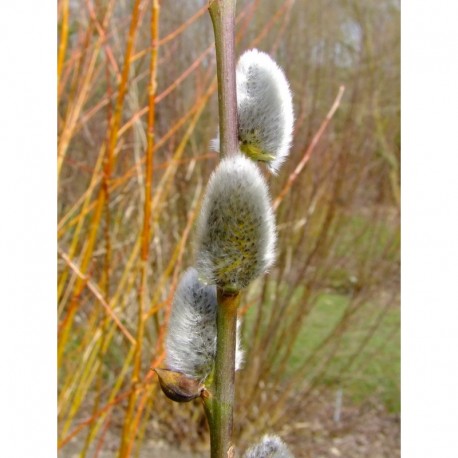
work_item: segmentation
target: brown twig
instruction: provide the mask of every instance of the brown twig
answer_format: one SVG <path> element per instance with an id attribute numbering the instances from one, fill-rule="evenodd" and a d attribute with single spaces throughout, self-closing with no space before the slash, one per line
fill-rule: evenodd
<path id="1" fill-rule="evenodd" d="M 295 181 L 309 160 L 315 148 L 340 104 L 345 88 L 342 84 L 339 89 L 339 91 L 334 102 L 322 123 L 312 139 L 301 160 L 288 178 L 287 182 L 274 201 L 273 206 L 274 210 L 276 210 L 289 191 Z"/>

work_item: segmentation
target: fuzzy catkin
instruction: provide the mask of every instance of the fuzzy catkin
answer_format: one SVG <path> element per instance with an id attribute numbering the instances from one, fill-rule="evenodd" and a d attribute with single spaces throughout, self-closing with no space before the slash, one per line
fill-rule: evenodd
<path id="1" fill-rule="evenodd" d="M 256 164 L 240 153 L 222 160 L 210 178 L 197 226 L 197 261 L 196 266 L 203 283 L 214 284 L 229 292 L 237 292 L 244 288 L 258 276 L 267 271 L 274 261 L 276 239 L 274 217 L 271 207 L 267 185 Z"/>
<path id="2" fill-rule="evenodd" d="M 253 446 L 245 453 L 243 458 L 294 458 L 283 441 L 277 436 L 273 435 L 265 435 L 259 443 Z"/>
<path id="3" fill-rule="evenodd" d="M 266 162 L 270 171 L 275 175 L 289 153 L 292 139 L 294 120 L 292 97 L 288 82 L 283 71 L 268 54 L 253 49 L 245 52 L 240 58 L 237 64 L 236 73 L 238 128 L 238 137 L 241 150 L 252 159 Z M 219 136 L 210 142 L 210 148 L 219 151 Z"/>
<path id="4" fill-rule="evenodd" d="M 186 374 L 187 376 L 202 380 L 211 372 L 216 347 L 216 335 L 215 331 L 216 315 L 216 289 L 201 284 L 198 280 L 197 270 L 190 268 L 184 273 L 175 293 L 166 342 L 166 364 L 169 369 Z"/>
<path id="5" fill-rule="evenodd" d="M 189 268 L 183 275 L 175 293 L 166 341 L 166 365 L 168 369 L 182 373 L 192 378 L 204 381 L 211 371 L 213 367 L 216 354 L 216 344 L 217 328 L 216 324 L 217 302 L 217 294 L 215 285 L 205 285 L 200 282 L 195 268 Z M 236 352 L 236 370 L 240 369 L 243 362 L 243 352 L 241 348 L 239 332 L 237 332 Z M 238 322 L 237 331 L 240 327 Z"/>

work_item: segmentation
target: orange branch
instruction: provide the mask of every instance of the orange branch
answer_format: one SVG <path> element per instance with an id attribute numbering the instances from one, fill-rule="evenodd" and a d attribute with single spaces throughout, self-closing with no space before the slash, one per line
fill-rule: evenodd
<path id="1" fill-rule="evenodd" d="M 113 320 L 125 336 L 131 343 L 131 344 L 136 345 L 136 341 L 125 327 L 107 302 L 104 298 L 102 294 L 94 283 L 89 280 L 87 276 L 83 274 L 77 266 L 70 260 L 66 254 L 59 249 L 58 252 L 60 256 L 67 264 L 76 275 L 77 275 L 103 306 L 107 313 Z"/>
<path id="2" fill-rule="evenodd" d="M 298 164 L 295 169 L 290 175 L 285 185 L 273 203 L 274 210 L 276 210 L 288 192 L 308 161 L 309 161 L 314 149 L 318 143 L 321 137 L 340 104 L 345 89 L 344 85 L 340 86 L 338 94 L 332 106 L 312 140 L 305 152 L 301 160 Z"/>
<path id="3" fill-rule="evenodd" d="M 68 37 L 68 28 L 69 6 L 69 0 L 62 0 L 62 20 L 60 42 L 59 46 L 58 63 L 58 81 L 60 80 L 61 72 L 62 72 L 63 64 L 67 47 Z"/>

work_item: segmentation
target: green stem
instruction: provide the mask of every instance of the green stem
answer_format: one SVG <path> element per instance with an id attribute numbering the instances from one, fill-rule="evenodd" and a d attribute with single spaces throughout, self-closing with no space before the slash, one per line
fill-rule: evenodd
<path id="1" fill-rule="evenodd" d="M 219 119 L 220 135 L 220 151 L 223 156 L 236 154 L 238 150 L 238 136 L 236 86 L 235 67 L 235 18 L 236 0 L 209 0 L 209 11 L 212 21 L 214 30 L 217 66 L 218 88 Z"/>
<path id="2" fill-rule="evenodd" d="M 207 415 L 210 426 L 211 440 L 211 458 L 227 458 L 229 450 L 231 446 L 233 425 L 234 387 L 235 363 L 237 311 L 240 300 L 240 294 L 230 295 L 218 288 L 217 334 L 217 348 L 215 365 L 214 382 L 212 387 L 213 395 L 210 399 L 210 407 L 207 411 Z"/>
<path id="3" fill-rule="evenodd" d="M 239 294 L 229 294 L 218 287 L 217 336 L 217 347 L 214 377 L 210 397 L 204 400 L 205 409 L 210 427 L 211 439 L 211 458 L 227 458 L 230 452 L 232 437 L 233 419 L 236 333 L 237 309 L 240 299 Z M 238 150 L 238 135 L 235 67 L 235 18 L 236 0 L 209 0 L 209 12 L 212 20 L 215 38 L 216 59 L 217 63 L 219 117 L 220 137 L 220 151 L 223 156 L 235 155 Z"/>

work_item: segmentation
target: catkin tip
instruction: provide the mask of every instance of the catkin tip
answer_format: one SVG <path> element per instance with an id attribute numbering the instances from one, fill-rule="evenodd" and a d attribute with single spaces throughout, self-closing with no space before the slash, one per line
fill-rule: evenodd
<path id="1" fill-rule="evenodd" d="M 259 443 L 249 448 L 244 454 L 243 458 L 294 458 L 286 445 L 278 436 L 274 435 L 265 435 Z"/>

